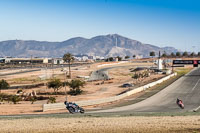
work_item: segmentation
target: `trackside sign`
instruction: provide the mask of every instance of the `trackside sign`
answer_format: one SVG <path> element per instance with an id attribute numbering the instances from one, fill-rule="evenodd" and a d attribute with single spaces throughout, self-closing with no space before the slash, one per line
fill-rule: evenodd
<path id="1" fill-rule="evenodd" d="M 195 62 L 192 60 L 173 60 L 173 64 L 193 64 Z"/>
<path id="2" fill-rule="evenodd" d="M 200 64 L 200 60 L 173 60 L 173 64 L 176 65 L 177 64 L 188 65 L 192 65 L 192 63 L 194 67 L 198 67 L 198 64 Z"/>

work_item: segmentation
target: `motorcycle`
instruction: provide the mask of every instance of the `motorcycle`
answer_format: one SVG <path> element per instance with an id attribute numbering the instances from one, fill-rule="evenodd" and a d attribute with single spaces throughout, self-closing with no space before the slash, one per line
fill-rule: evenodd
<path id="1" fill-rule="evenodd" d="M 78 106 L 77 104 L 70 102 L 65 101 L 64 104 L 65 104 L 67 109 L 71 114 L 78 113 L 84 113 L 85 112 L 83 108 Z"/>
<path id="2" fill-rule="evenodd" d="M 182 109 L 184 109 L 184 105 L 182 101 L 183 100 L 177 99 L 176 103 L 177 103 L 178 106 Z"/>

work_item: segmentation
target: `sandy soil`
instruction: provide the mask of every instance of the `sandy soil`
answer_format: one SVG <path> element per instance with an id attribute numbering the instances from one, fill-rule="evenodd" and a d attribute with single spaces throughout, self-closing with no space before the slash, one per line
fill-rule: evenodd
<path id="1" fill-rule="evenodd" d="M 80 118 L 45 118 L 23 119 L 16 119 L 10 120 L 0 119 L 0 133 L 11 132 L 13 133 L 18 132 L 22 133 L 25 132 L 30 132 L 28 133 L 35 132 L 63 132 L 71 133 L 75 132 L 86 133 L 100 133 L 104 132 L 111 133 L 120 133 L 124 132 L 135 133 L 158 133 L 156 132 L 163 133 L 185 133 L 194 132 L 192 133 L 200 132 L 200 116 L 178 116 L 172 117 L 168 116 L 162 117 L 148 117 L 134 116 L 130 117 L 111 117 L 107 118 L 103 117 L 95 118 L 91 117 L 91 118 L 86 117 Z"/>

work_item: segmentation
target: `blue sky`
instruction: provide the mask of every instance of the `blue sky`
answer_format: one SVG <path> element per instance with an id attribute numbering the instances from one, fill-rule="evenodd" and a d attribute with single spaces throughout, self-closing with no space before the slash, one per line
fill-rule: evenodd
<path id="1" fill-rule="evenodd" d="M 90 38 L 99 35 L 114 34 L 116 33 L 142 42 L 151 44 L 162 47 L 165 46 L 171 46 L 186 51 L 200 51 L 200 0 L 0 0 L 0 41 L 17 39 L 28 40 L 53 41 L 63 41 L 73 37 L 82 36 L 80 37 Z"/>

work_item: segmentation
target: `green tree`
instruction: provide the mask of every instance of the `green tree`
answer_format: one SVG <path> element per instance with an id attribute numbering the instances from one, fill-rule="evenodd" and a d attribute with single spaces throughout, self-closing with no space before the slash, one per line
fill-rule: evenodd
<path id="1" fill-rule="evenodd" d="M 188 52 L 185 51 L 183 54 L 184 57 L 187 57 L 188 56 Z"/>
<path id="2" fill-rule="evenodd" d="M 60 79 L 53 78 L 55 79 L 51 79 L 47 84 L 48 88 L 53 88 L 55 93 L 57 94 L 58 90 L 63 86 L 63 84 L 60 80 Z"/>
<path id="3" fill-rule="evenodd" d="M 181 53 L 180 52 L 176 52 L 176 56 L 179 57 L 181 56 Z"/>
<path id="4" fill-rule="evenodd" d="M 11 101 L 15 104 L 19 102 L 21 99 L 21 97 L 16 95 L 14 95 L 10 97 L 10 101 Z"/>
<path id="5" fill-rule="evenodd" d="M 199 51 L 197 55 L 200 56 L 200 52 Z"/>
<path id="6" fill-rule="evenodd" d="M 108 60 L 109 61 L 113 61 L 115 59 L 113 57 L 109 57 Z"/>
<path id="7" fill-rule="evenodd" d="M 136 73 L 131 77 L 137 80 L 139 78 L 140 78 L 139 74 Z"/>
<path id="8" fill-rule="evenodd" d="M 175 55 L 172 51 L 171 56 L 172 58 L 176 56 Z"/>
<path id="9" fill-rule="evenodd" d="M 137 55 L 133 55 L 133 58 L 137 57 L 135 56 Z"/>
<path id="10" fill-rule="evenodd" d="M 56 98 L 54 97 L 49 97 L 48 102 L 47 100 L 47 104 L 52 103 L 56 103 Z"/>
<path id="11" fill-rule="evenodd" d="M 192 57 L 194 57 L 196 55 L 193 51 L 190 55 Z"/>
<path id="12" fill-rule="evenodd" d="M 125 59 L 129 59 L 131 57 L 129 56 L 125 56 Z"/>
<path id="13" fill-rule="evenodd" d="M 70 90 L 68 93 L 71 95 L 77 95 L 82 93 L 83 91 L 79 88 L 82 87 L 83 87 L 85 83 L 86 82 L 76 79 L 74 80 L 73 80 L 67 84 L 71 89 Z"/>
<path id="14" fill-rule="evenodd" d="M 119 56 L 115 57 L 118 58 L 118 61 L 121 61 L 122 59 L 123 58 Z"/>
<path id="15" fill-rule="evenodd" d="M 37 97 L 35 96 L 34 96 L 30 98 L 31 104 L 32 104 L 37 101 Z"/>
<path id="16" fill-rule="evenodd" d="M 68 54 L 64 54 L 63 58 L 64 62 L 65 62 L 69 64 L 69 76 L 71 79 L 71 64 L 74 60 L 74 58 L 72 54 L 70 53 L 66 53 Z"/>
<path id="17" fill-rule="evenodd" d="M 167 55 L 168 54 L 164 53 L 163 52 L 162 57 L 167 57 Z"/>
<path id="18" fill-rule="evenodd" d="M 1 94 L 1 90 L 4 89 L 8 89 L 9 87 L 9 85 L 6 80 L 2 79 L 0 82 L 0 92 Z"/>
<path id="19" fill-rule="evenodd" d="M 155 52 L 153 51 L 151 51 L 150 54 L 151 57 L 154 57 L 155 56 Z"/>
<path id="20" fill-rule="evenodd" d="M 105 60 L 106 62 L 113 61 L 115 59 L 112 57 L 110 57 Z"/>

